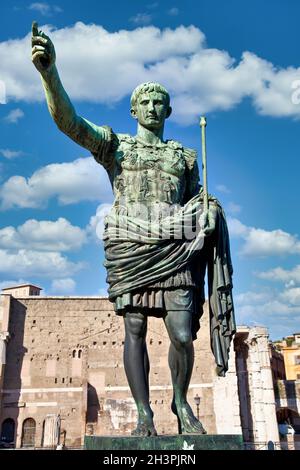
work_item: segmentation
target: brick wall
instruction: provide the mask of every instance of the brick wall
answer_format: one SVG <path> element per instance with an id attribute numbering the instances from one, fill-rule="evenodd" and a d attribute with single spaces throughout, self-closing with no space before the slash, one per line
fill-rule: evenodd
<path id="1" fill-rule="evenodd" d="M 61 428 L 64 432 L 66 445 L 73 446 L 81 446 L 84 434 L 129 434 L 135 423 L 136 416 L 135 407 L 127 383 L 124 371 L 122 354 L 124 337 L 123 320 L 115 315 L 109 301 L 105 298 L 78 298 L 41 297 L 11 298 L 9 330 L 11 338 L 8 344 L 3 389 L 3 404 L 1 414 L 1 423 L 6 418 L 13 418 L 17 424 L 17 446 L 21 446 L 22 424 L 28 416 L 36 421 L 36 446 L 41 446 L 43 423 L 47 414 L 59 414 L 61 418 Z M 147 339 L 151 366 L 150 379 L 151 403 L 155 416 L 155 423 L 159 434 L 169 434 L 177 432 L 177 422 L 170 410 L 172 394 L 171 379 L 167 361 L 169 341 L 162 319 L 150 318 Z M 215 367 L 209 344 L 208 317 L 206 311 L 201 323 L 201 329 L 195 342 L 195 364 L 189 392 L 189 401 L 196 415 L 196 406 L 193 399 L 196 394 L 201 397 L 199 411 L 200 418 L 209 433 L 216 433 L 216 420 L 214 411 L 213 384 L 215 377 Z"/>

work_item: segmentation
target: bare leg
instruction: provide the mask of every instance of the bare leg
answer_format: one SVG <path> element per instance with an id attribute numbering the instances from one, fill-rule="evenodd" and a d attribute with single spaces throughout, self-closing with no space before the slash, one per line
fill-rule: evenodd
<path id="1" fill-rule="evenodd" d="M 138 415 L 138 419 L 137 428 L 132 433 L 132 435 L 141 436 L 146 436 L 157 435 L 153 422 L 153 413 L 150 407 L 149 398 L 149 373 L 150 367 L 146 344 L 147 322 L 147 318 L 143 315 L 139 313 L 126 313 L 124 318 L 125 330 L 124 361 L 125 371 L 130 388 L 137 407 Z"/>
<path id="2" fill-rule="evenodd" d="M 173 393 L 172 410 L 176 415 L 178 419 L 179 433 L 194 433 L 205 434 L 206 432 L 200 422 L 194 415 L 190 406 L 187 401 L 187 393 L 193 368 L 194 360 L 194 350 L 191 332 L 191 324 L 192 314 L 188 311 L 168 311 L 165 322 L 171 342 L 169 353 L 169 364 L 171 372 L 173 387 Z"/>

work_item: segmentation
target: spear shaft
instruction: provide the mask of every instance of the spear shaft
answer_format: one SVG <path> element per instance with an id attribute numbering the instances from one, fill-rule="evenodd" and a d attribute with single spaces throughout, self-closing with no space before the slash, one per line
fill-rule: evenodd
<path id="1" fill-rule="evenodd" d="M 202 159 L 203 181 L 203 188 L 204 210 L 208 212 L 208 197 L 207 176 L 207 168 L 206 147 L 206 127 L 207 123 L 206 119 L 203 115 L 200 119 L 200 123 L 202 138 Z"/>

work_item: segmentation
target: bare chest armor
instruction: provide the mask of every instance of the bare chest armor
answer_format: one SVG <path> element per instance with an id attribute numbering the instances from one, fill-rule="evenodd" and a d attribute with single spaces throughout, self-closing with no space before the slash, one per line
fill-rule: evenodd
<path id="1" fill-rule="evenodd" d="M 130 138 L 120 144 L 115 154 L 117 163 L 114 177 L 113 188 L 115 196 L 115 203 L 121 202 L 127 205 L 131 203 L 142 203 L 151 204 L 155 203 L 172 204 L 181 204 L 185 188 L 185 160 L 182 146 L 176 142 L 172 141 L 155 146 L 146 144 L 134 138 Z"/>

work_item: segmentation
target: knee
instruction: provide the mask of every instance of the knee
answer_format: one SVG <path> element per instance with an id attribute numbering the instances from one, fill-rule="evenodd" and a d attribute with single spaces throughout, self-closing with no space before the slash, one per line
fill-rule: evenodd
<path id="1" fill-rule="evenodd" d="M 174 344 L 176 348 L 185 348 L 189 347 L 192 343 L 192 336 L 190 332 L 179 332 L 171 338 L 172 343 Z"/>
<path id="2" fill-rule="evenodd" d="M 125 326 L 126 336 L 132 340 L 136 340 L 142 338 L 144 338 L 146 334 L 146 323 L 144 319 L 133 315 L 126 317 L 125 322 Z"/>

